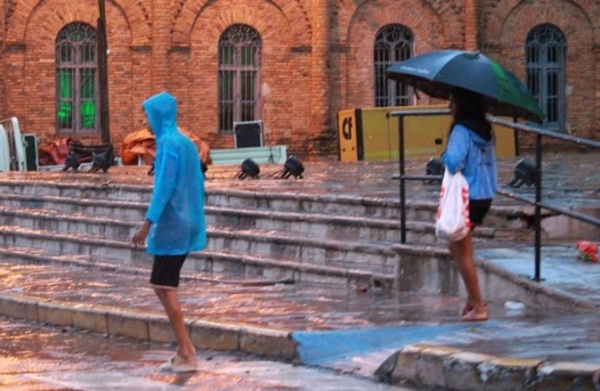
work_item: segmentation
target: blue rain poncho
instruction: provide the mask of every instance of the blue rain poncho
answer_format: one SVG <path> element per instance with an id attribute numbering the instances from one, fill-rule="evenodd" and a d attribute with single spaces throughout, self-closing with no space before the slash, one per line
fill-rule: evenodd
<path id="1" fill-rule="evenodd" d="M 143 104 L 150 126 L 156 137 L 156 147 L 154 188 L 146 217 L 152 223 L 147 240 L 147 253 L 155 255 L 182 255 L 190 252 L 205 249 L 207 240 L 204 207 L 204 178 L 199 161 L 197 148 L 190 139 L 178 131 L 176 120 L 177 114 L 177 106 L 175 98 L 166 92 L 162 92 L 144 101 Z"/>

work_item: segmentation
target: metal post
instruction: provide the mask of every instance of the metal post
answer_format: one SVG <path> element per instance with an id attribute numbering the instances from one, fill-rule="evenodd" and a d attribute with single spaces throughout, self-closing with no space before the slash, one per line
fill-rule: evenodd
<path id="1" fill-rule="evenodd" d="M 401 244 L 406 244 L 406 213 L 405 190 L 405 165 L 404 142 L 404 115 L 400 115 L 398 118 L 399 144 L 399 159 L 400 181 L 400 218 L 401 240 Z"/>
<path id="2" fill-rule="evenodd" d="M 107 44 L 106 29 L 105 6 L 105 0 L 98 0 L 99 8 L 99 16 L 97 21 L 98 37 L 97 59 L 98 63 L 99 85 L 100 124 L 102 143 L 110 143 L 109 109 L 108 80 L 107 57 Z"/>
<path id="3" fill-rule="evenodd" d="M 534 242 L 535 248 L 535 273 L 534 280 L 539 282 L 541 279 L 541 212 L 542 190 L 541 186 L 542 168 L 542 135 L 538 134 L 536 136 L 536 165 L 535 188 L 536 189 L 535 196 L 535 238 Z"/>
<path id="4" fill-rule="evenodd" d="M 398 117 L 398 128 L 399 132 L 398 136 L 399 144 L 399 165 L 400 207 L 400 214 L 401 244 L 406 244 L 406 208 L 405 185 L 406 181 L 410 179 L 405 177 L 405 151 L 404 128 L 404 120 L 406 116 L 420 116 L 433 115 L 448 114 L 450 113 L 449 109 L 409 109 L 401 111 L 392 111 L 389 115 Z"/>
<path id="5" fill-rule="evenodd" d="M 516 128 L 513 128 L 513 132 L 515 149 L 515 154 L 516 156 L 520 156 L 520 145 L 519 141 L 518 132 Z M 513 118 L 513 123 L 518 123 L 518 117 L 515 115 Z"/>

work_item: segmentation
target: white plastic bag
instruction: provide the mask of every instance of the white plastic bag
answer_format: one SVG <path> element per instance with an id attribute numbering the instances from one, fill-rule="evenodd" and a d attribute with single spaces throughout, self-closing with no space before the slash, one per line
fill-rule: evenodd
<path id="1" fill-rule="evenodd" d="M 471 225 L 469 219 L 469 191 L 468 184 L 462 173 L 458 172 L 454 175 L 445 170 L 440 193 L 440 199 L 436 219 L 436 236 L 452 241 L 457 241 L 461 240 L 467 235 L 470 230 Z"/>

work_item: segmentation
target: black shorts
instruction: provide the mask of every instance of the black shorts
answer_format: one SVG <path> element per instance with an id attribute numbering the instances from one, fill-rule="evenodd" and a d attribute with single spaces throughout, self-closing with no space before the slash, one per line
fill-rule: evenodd
<path id="1" fill-rule="evenodd" d="M 485 199 L 477 200 L 469 199 L 469 218 L 471 223 L 474 227 L 482 224 L 485 216 L 489 210 L 492 203 L 492 199 Z"/>
<path id="2" fill-rule="evenodd" d="M 176 288 L 178 287 L 180 278 L 180 272 L 187 255 L 188 254 L 182 255 L 155 255 L 150 280 L 150 284 L 157 287 Z"/>

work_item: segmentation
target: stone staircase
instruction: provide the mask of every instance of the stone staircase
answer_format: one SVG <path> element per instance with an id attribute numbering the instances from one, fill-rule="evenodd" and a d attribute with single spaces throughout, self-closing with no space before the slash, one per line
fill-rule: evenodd
<path id="1" fill-rule="evenodd" d="M 394 277 L 398 252 L 391 247 L 400 241 L 398 201 L 392 198 L 367 198 L 345 195 L 256 191 L 252 188 L 238 188 L 239 183 L 222 181 L 217 188 L 207 181 L 206 207 L 209 245 L 205 251 L 191 254 L 185 272 L 213 273 L 246 278 L 291 279 L 295 281 L 334 281 L 345 284 L 350 282 L 389 285 Z M 39 260 L 67 259 L 124 266 L 149 267 L 151 260 L 143 250 L 132 246 L 130 239 L 144 217 L 151 194 L 151 182 L 130 184 L 124 175 L 120 181 L 91 174 L 80 174 L 48 180 L 48 173 L 31 173 L 25 178 L 7 178 L 0 180 L 0 250 L 5 258 L 34 257 Z M 444 246 L 435 237 L 432 223 L 437 201 L 432 198 L 408 203 L 407 242 L 417 248 L 425 246 L 440 249 Z M 495 228 L 485 228 L 478 231 L 478 240 L 494 238 Z"/>
<path id="2" fill-rule="evenodd" d="M 229 277 L 262 278 L 273 280 L 314 281 L 390 286 L 398 271 L 399 252 L 405 261 L 413 252 L 420 258 L 425 248 L 443 255 L 445 244 L 435 238 L 433 222 L 437 201 L 435 192 L 421 192 L 419 201 L 407 201 L 407 246 L 400 246 L 399 203 L 396 197 L 363 197 L 359 195 L 332 193 L 322 189 L 320 194 L 315 194 L 315 183 L 306 181 L 305 192 L 295 191 L 300 181 L 293 183 L 292 191 L 280 181 L 266 180 L 260 182 L 261 188 L 257 190 L 256 182 L 247 182 L 207 179 L 206 205 L 209 245 L 205 251 L 191 254 L 185 266 L 186 273 L 224 274 Z M 151 194 L 152 178 L 140 175 L 142 167 L 130 178 L 131 172 L 119 172 L 106 176 L 90 174 L 28 173 L 0 178 L 0 250 L 4 257 L 19 258 L 34 257 L 39 260 L 69 259 L 94 263 L 149 268 L 151 260 L 144 251 L 131 245 L 130 239 L 144 217 Z M 519 211 L 511 207 L 499 207 L 492 212 L 494 228 L 485 227 L 476 231 L 478 240 L 483 241 L 496 238 L 503 229 L 514 231 L 515 222 L 524 224 L 517 218 Z M 226 168 L 221 168 L 220 178 L 226 177 Z"/>

